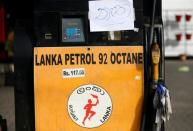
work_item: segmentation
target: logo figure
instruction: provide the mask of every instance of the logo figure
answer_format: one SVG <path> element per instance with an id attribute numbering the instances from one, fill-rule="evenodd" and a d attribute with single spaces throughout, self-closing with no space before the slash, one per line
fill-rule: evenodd
<path id="1" fill-rule="evenodd" d="M 86 110 L 86 113 L 84 118 L 82 122 L 83 125 L 85 125 L 85 122 L 87 118 L 90 120 L 91 120 L 91 119 L 96 113 L 96 112 L 91 110 L 93 106 L 97 106 L 99 103 L 98 96 L 93 94 L 90 94 L 92 97 L 96 99 L 96 103 L 94 104 L 92 104 L 92 100 L 90 99 L 88 99 L 88 105 L 87 103 L 84 107 L 84 110 Z"/>
<path id="2" fill-rule="evenodd" d="M 67 106 L 69 115 L 72 120 L 78 125 L 85 128 L 96 128 L 100 126 L 101 125 L 105 124 L 110 117 L 112 112 L 112 102 L 108 92 L 99 86 L 98 85 L 90 84 L 85 84 L 87 85 L 82 85 L 76 88 L 70 95 L 68 100 L 68 104 Z"/>

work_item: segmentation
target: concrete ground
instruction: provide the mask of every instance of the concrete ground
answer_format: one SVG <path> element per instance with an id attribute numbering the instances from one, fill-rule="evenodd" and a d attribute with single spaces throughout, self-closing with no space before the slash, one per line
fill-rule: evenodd
<path id="1" fill-rule="evenodd" d="M 175 61 L 166 61 L 166 83 L 170 91 L 172 101 L 173 109 L 173 114 L 170 121 L 167 124 L 167 126 L 166 131 L 193 131 L 193 60 L 190 60 L 185 62 Z M 189 72 L 188 70 L 187 66 L 188 68 L 189 66 Z"/>
<path id="2" fill-rule="evenodd" d="M 166 127 L 166 131 L 193 131 L 193 60 L 191 60 L 184 62 L 171 60 L 167 60 L 166 63 L 166 84 L 170 90 L 172 101 L 173 111 L 173 115 L 171 116 L 171 120 L 167 123 Z M 0 87 L 0 114 L 2 114 L 7 120 L 8 127 L 8 131 L 15 131 L 14 112 L 14 88 L 12 87 Z"/>
<path id="3" fill-rule="evenodd" d="M 15 117 L 14 113 L 15 115 L 14 104 L 14 88 L 12 87 L 0 87 L 0 113 L 3 117 L 3 118 L 7 120 L 8 130 L 9 131 L 15 131 Z"/>

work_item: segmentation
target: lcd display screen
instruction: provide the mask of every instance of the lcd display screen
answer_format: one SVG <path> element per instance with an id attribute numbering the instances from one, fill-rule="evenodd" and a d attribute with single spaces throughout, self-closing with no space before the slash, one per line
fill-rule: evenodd
<path id="1" fill-rule="evenodd" d="M 81 18 L 62 18 L 62 42 L 85 42 L 85 37 L 83 27 L 83 23 Z"/>

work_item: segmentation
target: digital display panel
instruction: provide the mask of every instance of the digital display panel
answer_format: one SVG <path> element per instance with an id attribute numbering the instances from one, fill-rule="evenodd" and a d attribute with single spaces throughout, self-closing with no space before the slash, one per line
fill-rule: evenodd
<path id="1" fill-rule="evenodd" d="M 83 23 L 81 18 L 62 18 L 62 42 L 85 42 L 85 37 L 83 27 Z"/>

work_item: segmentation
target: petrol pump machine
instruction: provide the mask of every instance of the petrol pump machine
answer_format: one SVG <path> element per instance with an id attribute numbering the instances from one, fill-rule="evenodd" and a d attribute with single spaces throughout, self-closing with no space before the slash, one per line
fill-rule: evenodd
<path id="1" fill-rule="evenodd" d="M 104 23 L 96 24 L 101 21 L 105 23 L 110 29 L 115 28 L 113 25 L 108 25 L 109 19 L 113 21 L 117 14 L 115 13 L 125 13 L 131 5 L 125 6 L 121 3 L 116 1 L 111 7 L 107 1 L 93 1 L 91 2 L 85 2 L 89 8 L 90 18 L 88 20 L 88 11 L 83 12 L 63 11 L 64 12 L 57 11 L 51 15 L 57 19 L 48 18 L 50 17 L 50 12 L 45 12 L 40 16 L 41 12 L 35 12 L 42 18 L 36 19 L 37 25 L 45 14 L 46 15 L 45 22 L 37 28 L 37 34 L 41 32 L 42 37 L 41 41 L 37 42 L 38 47 L 34 47 L 34 88 L 35 122 L 35 127 L 36 131 L 50 131 L 59 130 L 78 131 L 92 129 L 96 131 L 112 130 L 126 130 L 124 131 L 134 130 L 139 131 L 141 122 L 143 97 L 144 92 L 143 85 L 143 48 L 140 42 L 136 42 L 136 45 L 131 46 L 125 40 L 125 44 L 121 45 L 121 40 L 117 41 L 116 45 L 111 41 L 106 42 L 99 36 L 92 34 L 91 30 L 97 30 L 98 34 L 104 33 L 108 34 L 106 29 L 100 26 Z M 55 44 L 61 47 L 48 47 L 54 43 L 54 33 L 57 32 L 58 36 Z M 41 28 L 45 24 L 49 24 L 49 21 L 53 22 L 46 28 L 51 28 L 45 31 Z M 98 11 L 96 15 L 92 16 L 93 10 L 97 6 Z M 102 40 L 94 41 L 92 40 L 89 35 L 96 37 Z M 51 32 L 56 23 L 59 23 L 56 27 L 55 32 Z M 90 22 L 94 16 L 94 24 Z M 134 11 L 130 10 L 126 15 L 128 17 L 128 14 Z M 39 47 L 42 43 L 46 47 Z M 135 24 L 133 20 L 131 26 Z M 113 33 L 114 37 L 119 37 L 114 34 Z M 123 19 L 121 22 L 125 22 Z M 117 24 L 115 21 L 113 24 Z"/>
<path id="2" fill-rule="evenodd" d="M 29 104 L 34 108 L 34 114 L 30 116 L 34 122 L 30 129 L 38 131 L 84 131 L 92 129 L 94 131 L 104 131 L 108 130 L 113 131 L 136 131 L 145 130 L 151 127 L 145 126 L 148 120 L 145 116 L 147 112 L 145 104 L 148 98 L 148 86 L 150 85 L 149 68 L 148 64 L 150 61 L 148 57 L 150 53 L 148 48 L 146 32 L 144 24 L 144 15 L 142 9 L 143 7 L 142 0 L 134 1 L 130 0 L 126 1 L 64 1 L 53 1 L 43 1 L 35 3 L 33 14 L 33 39 L 32 44 L 33 56 L 33 95 L 33 103 Z M 17 129 L 22 129 L 22 124 L 20 123 Z M 160 30 L 157 30 L 158 35 Z"/>

